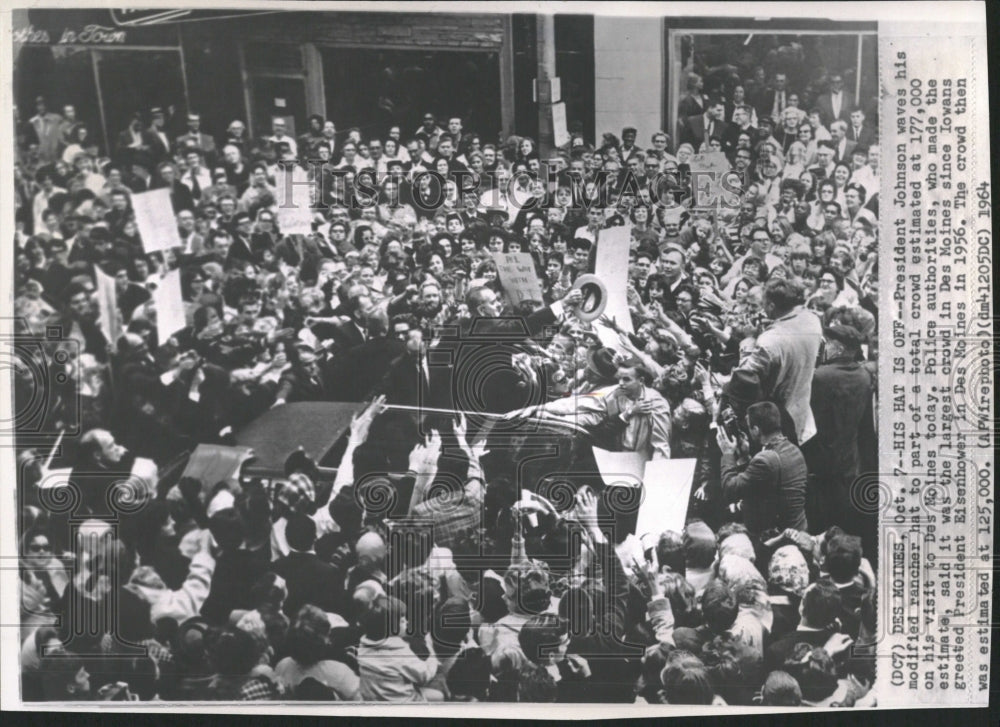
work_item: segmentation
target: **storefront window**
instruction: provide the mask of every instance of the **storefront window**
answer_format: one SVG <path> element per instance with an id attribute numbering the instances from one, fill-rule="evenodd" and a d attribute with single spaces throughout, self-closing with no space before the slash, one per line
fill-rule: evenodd
<path id="1" fill-rule="evenodd" d="M 704 32 L 673 29 L 669 40 L 672 44 L 670 91 L 672 114 L 676 114 L 677 104 L 686 93 L 684 85 L 687 72 L 694 71 L 703 77 L 703 93 L 718 93 L 728 100 L 737 81 L 744 81 L 749 94 L 759 78 L 763 84 L 769 83 L 777 69 L 786 74 L 788 87 L 798 94 L 800 107 L 807 111 L 827 89 L 827 79 L 832 74 L 842 74 L 845 89 L 868 111 L 869 118 L 876 118 L 878 89 L 877 36 L 873 33 L 800 33 L 793 31 L 766 33 L 735 29 L 723 32 Z"/>
<path id="2" fill-rule="evenodd" d="M 381 136 L 392 125 L 401 125 L 404 137 L 417 129 L 425 112 L 432 112 L 444 124 L 451 115 L 462 117 L 464 130 L 481 134 L 484 140 L 494 141 L 501 127 L 499 54 L 495 52 L 417 51 L 389 51 L 328 48 L 322 50 L 327 113 L 340 128 L 359 127 L 365 136 Z"/>
<path id="3" fill-rule="evenodd" d="M 17 57 L 14 76 L 15 98 L 22 120 L 27 121 L 35 114 L 35 97 L 44 96 L 50 110 L 62 114 L 64 105 L 73 104 L 78 118 L 88 126 L 92 138 L 98 141 L 102 148 L 106 145 L 102 136 L 101 116 L 92 63 L 89 49 L 71 46 L 25 46 Z"/>
<path id="4" fill-rule="evenodd" d="M 151 107 L 159 106 L 168 112 L 168 117 L 177 127 L 170 130 L 183 134 L 183 116 L 186 112 L 186 94 L 179 52 L 169 51 L 109 50 L 105 51 L 93 51 L 96 55 L 108 137 L 113 140 L 127 125 L 131 112 L 141 111 L 145 120 Z"/>
<path id="5" fill-rule="evenodd" d="M 146 123 L 151 106 L 173 107 L 175 120 L 182 121 L 186 108 L 186 93 L 179 50 L 132 49 L 97 50 L 79 46 L 59 45 L 25 47 L 19 52 L 15 69 L 15 93 L 21 118 L 26 121 L 35 113 L 35 97 L 45 96 L 50 110 L 61 114 L 65 105 L 72 104 L 80 121 L 88 126 L 91 136 L 105 153 L 125 127 L 132 112 L 140 110 Z"/>

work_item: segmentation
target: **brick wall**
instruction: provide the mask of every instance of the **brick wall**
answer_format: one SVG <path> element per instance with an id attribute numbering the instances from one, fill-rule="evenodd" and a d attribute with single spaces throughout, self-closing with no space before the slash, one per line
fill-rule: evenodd
<path id="1" fill-rule="evenodd" d="M 244 39 L 276 41 L 310 42 L 320 45 L 344 45 L 432 47 L 437 46 L 470 48 L 499 49 L 503 41 L 503 16 L 483 14 L 338 13 L 337 13 L 287 13 L 279 15 L 258 16 L 239 21 L 226 21 L 225 30 Z M 214 22 L 203 26 L 216 26 Z"/>

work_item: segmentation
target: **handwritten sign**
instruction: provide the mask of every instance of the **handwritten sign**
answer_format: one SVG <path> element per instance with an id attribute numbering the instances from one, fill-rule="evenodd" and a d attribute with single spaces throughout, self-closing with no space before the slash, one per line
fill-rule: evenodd
<path id="1" fill-rule="evenodd" d="M 504 292 L 511 306 L 516 306 L 525 300 L 542 302 L 543 298 L 540 280 L 536 272 L 533 260 L 530 253 L 493 253 L 493 259 L 496 264 L 500 282 Z"/>
<path id="2" fill-rule="evenodd" d="M 169 189 L 162 188 L 132 195 L 132 201 L 136 222 L 145 252 L 149 253 L 184 246 L 178 231 Z"/>

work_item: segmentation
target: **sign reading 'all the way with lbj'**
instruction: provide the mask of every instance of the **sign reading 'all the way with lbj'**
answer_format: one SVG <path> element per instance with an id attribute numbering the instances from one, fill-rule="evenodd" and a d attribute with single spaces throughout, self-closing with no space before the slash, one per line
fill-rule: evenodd
<path id="1" fill-rule="evenodd" d="M 497 266 L 498 277 L 504 292 L 511 306 L 515 307 L 523 301 L 542 301 L 542 289 L 531 255 L 525 252 L 518 253 L 494 253 L 493 258 Z"/>

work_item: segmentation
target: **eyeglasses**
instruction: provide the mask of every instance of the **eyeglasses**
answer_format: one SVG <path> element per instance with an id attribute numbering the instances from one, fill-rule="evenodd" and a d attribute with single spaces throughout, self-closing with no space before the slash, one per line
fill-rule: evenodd
<path id="1" fill-rule="evenodd" d="M 31 543 L 28 548 L 29 552 L 51 552 L 51 547 L 49 543 Z"/>

